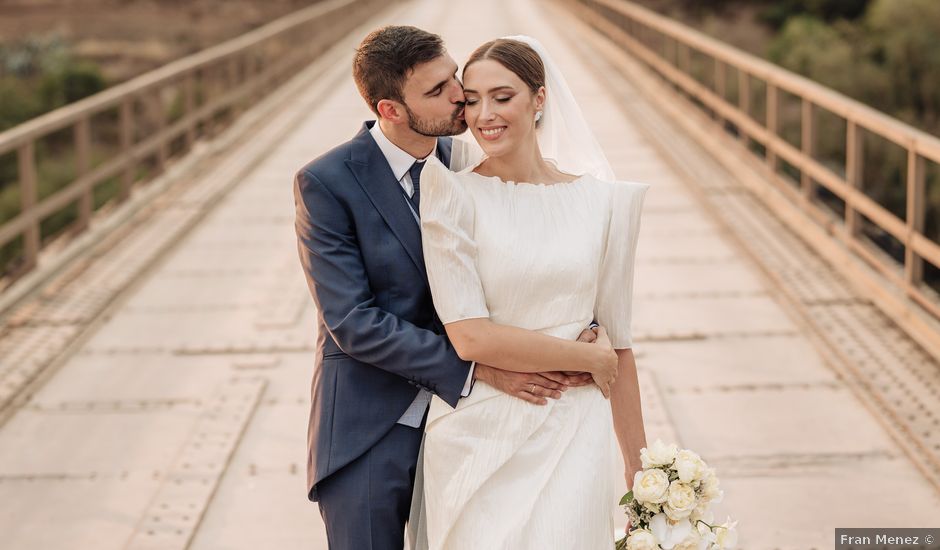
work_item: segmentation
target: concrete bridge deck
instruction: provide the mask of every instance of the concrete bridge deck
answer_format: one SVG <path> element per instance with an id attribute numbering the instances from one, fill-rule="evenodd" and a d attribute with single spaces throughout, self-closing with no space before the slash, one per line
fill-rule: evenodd
<path id="1" fill-rule="evenodd" d="M 866 401 L 859 381 L 891 384 L 899 399 L 928 404 L 910 426 L 933 431 L 916 436 L 935 442 L 937 365 L 892 326 L 754 200 L 728 179 L 642 94 L 640 82 L 616 73 L 578 23 L 536 0 L 419 1 L 394 7 L 367 24 L 270 99 L 252 125 L 236 128 L 208 168 L 191 168 L 105 242 L 90 243 L 81 259 L 3 321 L 7 330 L 0 342 L 0 383 L 51 348 L 64 354 L 19 398 L 0 429 L 0 527 L 4 549 L 232 548 L 327 548 L 317 508 L 304 495 L 305 435 L 314 342 L 314 310 L 297 259 L 293 229 L 292 174 L 305 162 L 353 134 L 369 115 L 349 76 L 350 52 L 366 30 L 387 23 L 410 23 L 442 34 L 459 64 L 477 44 L 500 35 L 526 33 L 540 38 L 557 57 L 620 178 L 650 183 L 639 250 L 634 321 L 648 439 L 663 438 L 697 450 L 718 470 L 726 495 L 717 517 L 729 513 L 740 521 L 741 549 L 831 548 L 834 527 L 927 527 L 940 516 L 940 494 L 930 471 L 903 440 L 905 432 L 885 409 Z M 794 291 L 844 303 L 848 309 L 830 310 L 829 337 L 846 330 L 845 344 L 858 352 L 856 368 L 846 369 L 819 333 L 819 311 L 800 307 Z M 916 376 L 920 386 L 904 386 Z"/>

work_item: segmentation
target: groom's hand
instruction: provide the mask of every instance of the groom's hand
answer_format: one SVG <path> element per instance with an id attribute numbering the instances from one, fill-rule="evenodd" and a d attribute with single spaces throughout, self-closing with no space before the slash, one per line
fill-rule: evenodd
<path id="1" fill-rule="evenodd" d="M 577 339 L 577 341 L 591 343 L 595 342 L 597 338 L 597 333 L 592 329 L 588 328 L 583 330 Z"/>
<path id="2" fill-rule="evenodd" d="M 481 380 L 506 394 L 519 398 L 536 405 L 547 405 L 547 398 L 559 399 L 567 388 L 565 384 L 557 382 L 541 374 L 535 373 L 522 373 L 501 370 L 484 364 L 477 363 L 474 373 L 474 378 Z"/>
<path id="3" fill-rule="evenodd" d="M 589 373 L 574 371 L 563 371 L 561 372 L 547 372 L 539 373 L 543 376 L 550 379 L 555 382 L 562 384 L 568 387 L 578 387 L 593 384 L 593 376 Z"/>

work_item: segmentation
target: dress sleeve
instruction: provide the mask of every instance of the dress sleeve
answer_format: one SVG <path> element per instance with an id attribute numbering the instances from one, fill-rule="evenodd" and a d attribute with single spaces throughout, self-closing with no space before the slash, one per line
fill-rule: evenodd
<path id="1" fill-rule="evenodd" d="M 432 158 L 422 171 L 421 183 L 422 193 L 420 205 L 423 250 L 434 306 L 443 324 L 473 318 L 488 318 L 489 314 L 477 266 L 477 247 L 473 237 L 475 218 L 474 205 L 459 176 L 443 166 L 436 158 Z"/>
<path id="2" fill-rule="evenodd" d="M 595 318 L 599 324 L 607 329 L 612 345 L 616 349 L 631 348 L 633 344 L 631 326 L 635 259 L 639 234 L 642 209 L 646 193 L 650 184 L 631 182 L 613 182 L 610 218 L 604 251 L 600 268 L 597 298 L 595 308 Z"/>

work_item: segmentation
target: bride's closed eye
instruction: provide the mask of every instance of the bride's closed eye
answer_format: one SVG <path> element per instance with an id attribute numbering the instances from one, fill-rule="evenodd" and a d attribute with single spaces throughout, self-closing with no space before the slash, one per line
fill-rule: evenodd
<path id="1" fill-rule="evenodd" d="M 475 98 L 467 98 L 464 105 L 473 105 L 479 102 L 479 99 Z M 494 99 L 500 103 L 505 103 L 511 100 L 512 96 L 507 97 L 500 97 Z"/>

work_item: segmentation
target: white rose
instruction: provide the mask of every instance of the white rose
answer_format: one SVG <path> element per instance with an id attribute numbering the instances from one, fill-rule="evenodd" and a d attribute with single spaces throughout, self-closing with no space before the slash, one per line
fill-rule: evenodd
<path id="1" fill-rule="evenodd" d="M 659 546 L 655 537 L 650 531 L 643 529 L 635 529 L 629 536 L 626 543 L 627 547 L 627 550 L 659 550 Z"/>
<path id="2" fill-rule="evenodd" d="M 688 450 L 680 450 L 677 455 L 673 467 L 678 474 L 679 479 L 685 483 L 689 483 L 702 478 L 706 471 L 706 466 L 703 460 L 695 452 Z"/>
<path id="3" fill-rule="evenodd" d="M 716 535 L 714 543 L 719 549 L 734 548 L 737 544 L 737 533 L 736 529 L 737 521 L 732 522 L 729 517 L 726 522 L 715 528 L 715 533 Z"/>
<path id="4" fill-rule="evenodd" d="M 673 547 L 673 550 L 699 550 L 707 545 L 707 542 L 703 540 L 697 531 L 693 529 L 689 533 L 684 539 Z"/>
<path id="5" fill-rule="evenodd" d="M 723 493 L 719 488 L 719 481 L 713 468 L 709 468 L 703 473 L 702 488 L 703 498 L 708 501 L 718 503 L 723 499 Z"/>
<path id="6" fill-rule="evenodd" d="M 689 485 L 678 480 L 675 480 L 669 485 L 666 502 L 664 506 L 664 511 L 671 520 L 678 520 L 688 518 L 697 505 L 698 501 L 693 488 Z"/>
<path id="7" fill-rule="evenodd" d="M 654 467 L 653 469 L 638 471 L 635 475 L 632 489 L 634 497 L 637 501 L 642 502 L 662 503 L 666 500 L 669 483 L 667 474 L 663 471 Z"/>
<path id="8" fill-rule="evenodd" d="M 642 468 L 647 469 L 653 467 L 670 465 L 674 460 L 678 452 L 678 448 L 675 444 L 667 445 L 658 438 L 651 446 L 642 448 L 640 452 Z"/>

